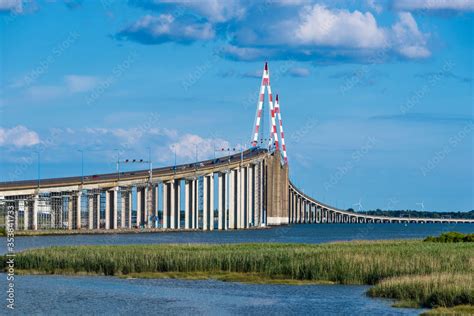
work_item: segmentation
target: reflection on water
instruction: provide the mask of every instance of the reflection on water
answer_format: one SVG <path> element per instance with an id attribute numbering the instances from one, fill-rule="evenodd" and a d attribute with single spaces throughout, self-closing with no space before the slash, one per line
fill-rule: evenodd
<path id="1" fill-rule="evenodd" d="M 298 286 L 276 285 L 254 285 L 222 282 L 213 280 L 203 281 L 177 280 L 126 280 L 110 277 L 74 277 L 52 276 L 19 276 L 16 282 L 16 313 L 24 315 L 40 314 L 49 315 L 82 314 L 96 315 L 137 314 L 143 315 L 158 314 L 203 314 L 220 315 L 239 314 L 266 315 L 270 314 L 287 315 L 370 315 L 418 315 L 421 310 L 392 308 L 389 300 L 371 299 L 365 296 L 366 286 L 322 285 Z M 2 279 L 7 276 L 0 275 Z"/>

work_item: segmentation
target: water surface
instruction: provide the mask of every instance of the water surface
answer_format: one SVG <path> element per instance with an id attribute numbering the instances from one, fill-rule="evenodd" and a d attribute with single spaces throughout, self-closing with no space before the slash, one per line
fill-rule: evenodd
<path id="1" fill-rule="evenodd" d="M 212 280 L 201 281 L 181 280 L 147 280 L 141 279 L 127 280 L 110 277 L 19 276 L 16 280 L 16 304 L 15 315 L 77 315 L 81 314 L 96 315 L 148 315 L 157 314 L 216 315 L 363 315 L 417 315 L 422 311 L 418 309 L 399 309 L 391 307 L 392 301 L 367 298 L 365 294 L 368 286 L 324 285 L 291 286 L 285 285 L 254 285 L 224 282 Z M 6 276 L 0 275 L 2 279 Z"/>
<path id="2" fill-rule="evenodd" d="M 388 224 L 305 224 L 276 227 L 270 229 L 229 231 L 195 232 L 178 232 L 156 233 L 92 235 L 37 236 L 23 237 L 15 237 L 15 249 L 18 251 L 30 248 L 65 245 L 98 245 L 180 243 L 233 243 L 266 242 L 307 243 L 311 244 L 338 241 L 361 240 L 396 239 L 424 238 L 429 235 L 438 235 L 443 232 L 452 231 L 467 233 L 474 233 L 474 224 L 411 224 L 405 225 L 396 223 Z M 2 245 L 1 251 L 5 252 L 6 238 L 2 237 L 0 241 Z"/>

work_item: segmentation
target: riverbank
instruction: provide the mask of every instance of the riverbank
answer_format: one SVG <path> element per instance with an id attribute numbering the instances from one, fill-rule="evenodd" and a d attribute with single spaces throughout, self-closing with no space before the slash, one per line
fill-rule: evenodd
<path id="1" fill-rule="evenodd" d="M 282 284 L 362 284 L 377 285 L 369 294 L 375 297 L 387 297 L 405 301 L 409 300 L 418 306 L 428 306 L 414 290 L 412 297 L 400 297 L 386 290 L 390 284 L 397 284 L 396 288 L 406 293 L 402 286 L 408 280 L 414 280 L 431 275 L 444 275 L 442 282 L 452 279 L 449 275 L 456 275 L 458 279 L 474 275 L 474 243 L 444 243 L 407 240 L 405 241 L 361 241 L 332 243 L 315 245 L 301 244 L 274 244 L 270 243 L 248 244 L 185 244 L 94 246 L 78 246 L 56 247 L 28 250 L 16 254 L 15 268 L 18 273 L 37 274 L 91 274 L 117 276 L 127 278 L 167 278 L 212 279 L 237 282 Z M 448 302 L 435 301 L 428 307 L 473 304 L 472 278 L 465 280 L 464 292 L 455 299 Z M 421 284 L 415 282 L 404 286 L 416 288 Z M 423 293 L 432 288 L 434 286 L 424 286 Z M 441 288 L 442 293 L 447 288 Z M 374 291 L 381 288 L 385 290 Z"/>
<path id="2" fill-rule="evenodd" d="M 194 232 L 203 231 L 200 229 L 188 229 L 154 228 L 120 228 L 112 230 L 96 229 L 90 229 L 68 230 L 64 229 L 44 230 L 21 230 L 15 231 L 15 236 L 41 236 L 82 235 L 100 235 L 123 234 L 153 233 L 188 232 Z M 265 226 L 263 227 L 252 227 L 241 230 L 254 230 L 269 229 L 271 227 Z M 0 232 L 0 236 L 5 236 L 1 231 Z"/>

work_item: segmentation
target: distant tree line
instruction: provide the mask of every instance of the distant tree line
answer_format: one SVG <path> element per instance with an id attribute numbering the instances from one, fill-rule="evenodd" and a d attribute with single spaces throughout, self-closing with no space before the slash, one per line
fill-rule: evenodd
<path id="1" fill-rule="evenodd" d="M 409 217 L 438 218 L 442 218 L 461 219 L 459 218 L 468 219 L 474 219 L 474 210 L 467 212 L 432 212 L 428 211 L 406 210 L 387 210 L 375 209 L 377 210 L 362 211 L 357 212 L 362 214 L 381 216 L 398 217 Z M 347 211 L 354 212 L 358 213 L 350 207 Z"/>

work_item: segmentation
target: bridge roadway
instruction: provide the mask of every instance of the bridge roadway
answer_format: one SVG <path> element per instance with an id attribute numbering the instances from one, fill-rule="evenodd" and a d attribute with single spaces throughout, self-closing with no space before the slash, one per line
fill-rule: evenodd
<path id="1" fill-rule="evenodd" d="M 338 209 L 323 203 L 305 194 L 290 182 L 290 223 L 474 223 L 474 219 L 460 219 L 438 218 L 394 217 L 370 215 Z"/>
<path id="2" fill-rule="evenodd" d="M 251 149 L 240 153 L 194 163 L 153 169 L 151 180 L 149 170 L 129 171 L 125 172 L 61 178 L 7 182 L 0 183 L 0 226 L 5 225 L 4 218 L 18 230 L 57 229 L 129 229 L 140 227 L 171 229 L 244 229 L 249 227 L 295 223 L 377 223 L 398 222 L 433 223 L 474 223 L 474 220 L 462 219 L 402 218 L 367 215 L 338 209 L 320 202 L 304 194 L 288 178 L 288 164 L 282 164 L 280 151 L 270 152 L 264 149 Z M 7 210 L 14 209 L 14 216 L 7 216 Z M 184 199 L 184 215 L 181 205 Z"/>

